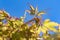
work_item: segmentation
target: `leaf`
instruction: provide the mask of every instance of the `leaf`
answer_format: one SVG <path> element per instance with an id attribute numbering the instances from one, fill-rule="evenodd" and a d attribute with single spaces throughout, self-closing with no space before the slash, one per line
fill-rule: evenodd
<path id="1" fill-rule="evenodd" d="M 36 24 L 32 24 L 34 25 L 30 26 L 30 32 L 33 32 L 34 34 L 36 27 L 37 29 Z"/>
<path id="2" fill-rule="evenodd" d="M 31 13 L 31 11 L 30 10 L 26 10 L 26 12 Z"/>
<path id="3" fill-rule="evenodd" d="M 54 32 L 58 32 L 58 30 L 56 28 L 52 27 L 48 27 L 48 29 Z"/>
<path id="4" fill-rule="evenodd" d="M 39 12 L 38 12 L 37 16 L 40 16 L 46 13 L 43 11 Z"/>
<path id="5" fill-rule="evenodd" d="M 3 37 L 0 36 L 0 40 L 3 40 Z"/>
<path id="6" fill-rule="evenodd" d="M 32 5 L 30 5 L 30 9 L 32 10 L 27 10 L 25 11 L 31 14 L 31 15 L 35 15 L 35 11 L 36 11 Z"/>
<path id="7" fill-rule="evenodd" d="M 0 22 L 0 25 L 3 25 L 3 22 Z"/>
<path id="8" fill-rule="evenodd" d="M 47 23 L 43 24 L 47 27 L 53 27 L 58 26 L 58 23 L 52 22 Z"/>
<path id="9" fill-rule="evenodd" d="M 9 17 L 10 16 L 9 13 L 8 13 L 5 11 L 3 11 L 3 15 L 6 17 Z"/>
<path id="10" fill-rule="evenodd" d="M 30 6 L 31 10 L 35 10 L 33 6 L 31 4 Z"/>
<path id="11" fill-rule="evenodd" d="M 0 17 L 0 19 L 1 21 L 5 19 L 5 17 Z"/>
<path id="12" fill-rule="evenodd" d="M 42 26 L 41 30 L 43 33 L 47 33 L 45 32 L 48 31 L 48 28 L 44 26 Z"/>
<path id="13" fill-rule="evenodd" d="M 39 26 L 38 30 L 36 31 L 37 35 L 38 33 L 39 35 L 42 30 L 41 26 Z"/>
<path id="14" fill-rule="evenodd" d="M 45 19 L 43 23 L 45 24 L 50 22 L 50 19 Z"/>
<path id="15" fill-rule="evenodd" d="M 6 31 L 8 28 L 9 27 L 2 27 L 2 31 Z"/>
<path id="16" fill-rule="evenodd" d="M 58 23 L 54 22 L 51 22 L 50 19 L 46 19 L 44 22 L 45 25 L 50 26 L 58 26 Z"/>

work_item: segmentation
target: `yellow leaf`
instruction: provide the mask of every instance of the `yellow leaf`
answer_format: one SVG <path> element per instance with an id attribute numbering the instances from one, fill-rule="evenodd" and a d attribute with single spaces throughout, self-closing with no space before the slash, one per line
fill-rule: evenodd
<path id="1" fill-rule="evenodd" d="M 52 22 L 48 19 L 45 20 L 43 25 L 47 27 L 53 27 L 58 26 L 58 23 L 54 22 Z"/>
<path id="2" fill-rule="evenodd" d="M 8 28 L 9 27 L 2 27 L 2 31 L 6 31 Z"/>
<path id="3" fill-rule="evenodd" d="M 5 17 L 0 17 L 0 21 L 1 20 L 5 19 Z"/>
<path id="4" fill-rule="evenodd" d="M 49 22 L 49 25 L 54 26 L 58 26 L 58 23 L 54 22 Z"/>
<path id="5" fill-rule="evenodd" d="M 46 19 L 45 21 L 44 19 L 44 24 L 51 22 L 50 21 L 50 19 Z"/>
<path id="6" fill-rule="evenodd" d="M 41 30 L 42 30 L 41 25 L 36 32 L 38 34 L 40 34 Z"/>
<path id="7" fill-rule="evenodd" d="M 3 11 L 3 14 L 5 17 L 10 16 L 9 13 L 8 13 L 5 11 Z"/>
<path id="8" fill-rule="evenodd" d="M 0 22 L 0 26 L 1 25 L 4 23 Z"/>
<path id="9" fill-rule="evenodd" d="M 56 28 L 52 27 L 48 27 L 48 29 L 54 31 L 54 32 L 58 32 L 58 30 Z"/>
<path id="10" fill-rule="evenodd" d="M 45 26 L 43 26 L 41 27 L 45 30 L 47 30 L 49 29 Z"/>
<path id="11" fill-rule="evenodd" d="M 39 12 L 38 12 L 37 16 L 40 16 L 46 13 L 43 11 Z"/>
<path id="12" fill-rule="evenodd" d="M 44 26 L 41 28 L 41 30 L 43 33 L 47 33 L 45 32 L 48 31 L 48 28 Z"/>
<path id="13" fill-rule="evenodd" d="M 43 36 L 46 40 L 49 36 L 47 35 L 43 35 Z"/>
<path id="14" fill-rule="evenodd" d="M 0 40 L 3 40 L 3 37 L 0 37 Z"/>
<path id="15" fill-rule="evenodd" d="M 29 31 L 34 33 L 34 30 L 30 29 L 32 30 Z"/>
<path id="16" fill-rule="evenodd" d="M 35 10 L 33 6 L 31 4 L 30 6 L 31 10 Z"/>

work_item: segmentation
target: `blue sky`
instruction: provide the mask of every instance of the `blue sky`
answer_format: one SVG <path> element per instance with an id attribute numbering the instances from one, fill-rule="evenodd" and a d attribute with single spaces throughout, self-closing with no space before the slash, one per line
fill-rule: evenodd
<path id="1" fill-rule="evenodd" d="M 46 11 L 47 14 L 43 15 L 43 19 L 47 19 L 48 18 L 52 21 L 54 21 L 60 23 L 60 0 L 0 0 L 0 9 L 4 9 L 6 11 L 12 16 L 19 17 L 23 16 L 23 15 L 25 12 L 25 10 L 30 9 L 28 5 L 28 3 L 29 3 L 35 7 L 38 6 L 38 10 L 41 11 L 45 10 Z M 26 20 L 30 20 L 31 18 L 31 16 L 27 14 L 27 16 Z M 44 9 L 48 9 L 46 10 Z"/>
<path id="2" fill-rule="evenodd" d="M 43 15 L 43 19 L 47 19 L 48 18 L 52 20 L 50 21 L 54 21 L 60 23 L 60 19 L 59 21 L 60 17 L 60 0 L 0 0 L 0 9 L 4 9 L 6 11 L 12 16 L 20 17 L 23 16 L 25 10 L 30 9 L 28 5 L 28 3 L 29 3 L 35 7 L 38 6 L 38 10 L 40 11 L 45 10 L 46 11 L 47 14 L 45 15 Z M 26 20 L 27 20 L 32 17 L 27 17 Z M 46 10 L 44 9 L 48 9 Z M 27 14 L 27 16 L 28 16 L 28 15 Z"/>

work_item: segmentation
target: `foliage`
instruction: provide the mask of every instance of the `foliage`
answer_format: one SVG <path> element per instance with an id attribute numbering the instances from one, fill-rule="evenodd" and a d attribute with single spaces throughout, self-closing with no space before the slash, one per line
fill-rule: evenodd
<path id="1" fill-rule="evenodd" d="M 29 12 L 31 15 L 35 15 L 36 16 L 35 17 L 27 22 L 24 22 L 24 18 L 26 18 L 24 16 L 19 18 L 16 18 L 12 17 L 6 12 L 2 10 L 0 10 L 0 40 L 39 40 L 36 38 L 40 38 L 39 34 L 42 32 L 43 32 L 43 36 L 40 36 L 46 40 L 48 39 L 52 40 L 53 39 L 51 35 L 48 34 L 49 29 L 50 30 L 57 33 L 58 32 L 60 32 L 54 27 L 59 25 L 58 24 L 58 23 L 50 21 L 50 19 L 47 19 L 42 22 L 41 19 L 42 21 L 41 17 L 39 18 L 37 17 L 42 15 L 40 14 L 42 14 L 46 13 L 44 11 L 38 12 L 37 7 L 36 10 L 32 7 L 34 6 L 30 6 L 31 10 L 27 10 L 29 11 L 25 10 L 28 11 L 26 12 L 31 11 Z M 36 13 L 37 14 L 35 14 L 35 13 Z"/>

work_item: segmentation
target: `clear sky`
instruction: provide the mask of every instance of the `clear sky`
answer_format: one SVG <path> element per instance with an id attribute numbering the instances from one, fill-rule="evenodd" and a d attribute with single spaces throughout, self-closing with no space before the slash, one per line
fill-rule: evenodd
<path id="1" fill-rule="evenodd" d="M 12 16 L 19 17 L 23 16 L 25 10 L 30 9 L 28 5 L 28 3 L 29 3 L 35 7 L 38 6 L 38 10 L 41 11 L 45 10 L 46 11 L 47 14 L 45 15 L 43 15 L 43 19 L 47 19 L 48 18 L 52 21 L 54 21 L 60 23 L 60 0 L 0 0 L 0 9 L 4 9 L 6 11 Z M 29 15 L 26 16 L 29 16 L 29 17 L 26 18 L 26 20 L 32 19 L 31 18 Z M 44 9 L 48 9 L 46 10 Z"/>
<path id="2" fill-rule="evenodd" d="M 38 6 L 38 10 L 40 11 L 45 10 L 46 11 L 47 14 L 43 16 L 45 17 L 43 17 L 44 19 L 48 18 L 52 20 L 53 21 L 60 23 L 60 19 L 59 21 L 60 17 L 60 0 L 0 0 L 0 9 L 4 9 L 5 10 L 9 13 L 10 13 L 11 16 L 15 16 L 18 17 L 23 16 L 25 10 L 28 9 L 29 9 L 28 3 L 29 3 L 35 7 Z M 27 17 L 26 21 L 27 20 L 29 19 L 27 18 L 31 18 L 31 17 Z M 46 10 L 44 9 L 48 9 Z M 27 16 L 28 16 L 28 15 L 27 14 Z"/>

